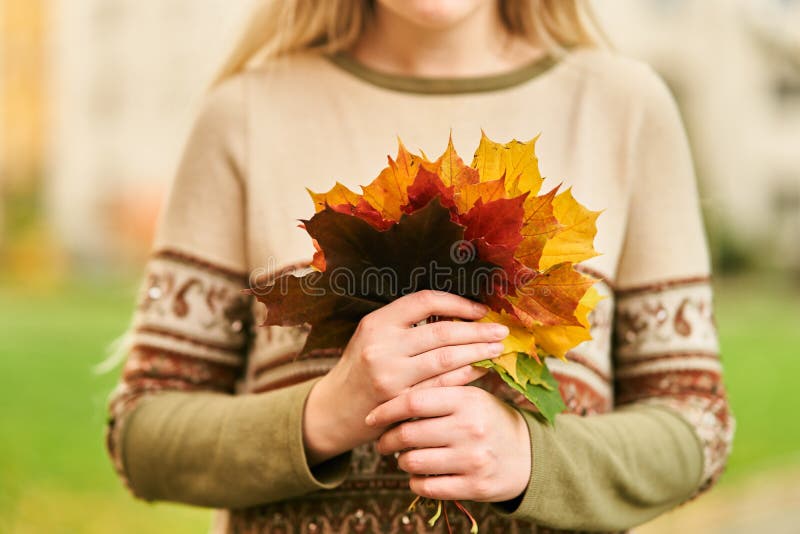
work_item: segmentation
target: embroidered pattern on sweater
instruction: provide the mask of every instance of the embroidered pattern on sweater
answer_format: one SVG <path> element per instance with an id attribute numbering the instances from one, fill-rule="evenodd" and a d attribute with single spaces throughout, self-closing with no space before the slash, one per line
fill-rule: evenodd
<path id="1" fill-rule="evenodd" d="M 122 379 L 110 396 L 106 444 L 115 468 L 127 485 L 118 445 L 126 417 L 145 395 L 161 391 L 208 391 L 233 392 L 244 365 L 243 353 L 251 316 L 248 300 L 241 292 L 247 276 L 218 266 L 204 260 L 173 251 L 163 251 L 153 255 L 148 264 L 139 295 L 129 342 L 130 350 L 122 372 Z"/>
<path id="2" fill-rule="evenodd" d="M 196 355 L 200 346 L 204 357 L 233 363 L 241 358 L 240 351 L 244 345 L 251 316 L 248 298 L 241 292 L 247 279 L 244 274 L 234 277 L 229 270 L 219 270 L 208 263 L 197 259 L 189 259 L 172 252 L 156 254 L 148 264 L 145 280 L 140 294 L 135 323 L 135 343 Z"/>
<path id="3" fill-rule="evenodd" d="M 313 495 L 297 501 L 287 501 L 270 506 L 237 511 L 231 514 L 227 528 L 228 534 L 328 534 L 413 534 L 417 533 L 442 534 L 448 532 L 444 519 L 432 528 L 426 523 L 431 511 L 419 510 L 407 512 L 409 492 L 372 491 L 365 497 L 362 489 L 361 494 L 349 498 L 333 499 Z M 537 526 L 527 522 L 508 519 L 496 513 L 488 503 L 465 502 L 478 522 L 479 532 L 489 534 L 557 534 L 568 532 Z M 470 532 L 470 524 L 464 515 L 458 511 L 452 503 L 448 503 L 448 520 L 454 533 Z"/>
<path id="4" fill-rule="evenodd" d="M 640 402 L 665 406 L 676 412 L 691 425 L 702 444 L 704 458 L 703 479 L 698 494 L 710 487 L 721 475 L 732 444 L 735 423 L 729 412 L 726 394 L 721 378 L 722 367 L 720 362 L 716 330 L 712 309 L 712 290 L 707 278 L 694 278 L 618 293 L 616 332 L 616 370 L 617 404 Z"/>

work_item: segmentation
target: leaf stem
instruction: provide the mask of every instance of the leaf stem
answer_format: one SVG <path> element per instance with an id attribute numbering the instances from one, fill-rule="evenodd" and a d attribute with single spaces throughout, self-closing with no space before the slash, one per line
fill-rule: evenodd
<path id="1" fill-rule="evenodd" d="M 439 500 L 437 502 L 437 508 L 436 512 L 428 521 L 429 526 L 433 527 L 442 514 L 443 506 L 443 501 Z"/>
<path id="2" fill-rule="evenodd" d="M 475 519 L 469 511 L 458 501 L 453 501 L 456 506 L 470 519 L 472 525 L 470 530 L 470 534 L 478 534 L 478 525 Z"/>

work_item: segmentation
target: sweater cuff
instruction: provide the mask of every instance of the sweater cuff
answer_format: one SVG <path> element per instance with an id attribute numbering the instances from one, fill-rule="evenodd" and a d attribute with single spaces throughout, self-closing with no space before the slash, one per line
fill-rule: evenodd
<path id="1" fill-rule="evenodd" d="M 310 468 L 306 453 L 303 436 L 303 421 L 305 405 L 312 388 L 322 377 L 297 385 L 290 394 L 287 401 L 288 429 L 289 427 L 287 448 L 294 472 L 295 472 L 299 493 L 304 494 L 315 490 L 332 489 L 340 485 L 345 480 L 349 469 L 352 452 L 348 451 Z"/>

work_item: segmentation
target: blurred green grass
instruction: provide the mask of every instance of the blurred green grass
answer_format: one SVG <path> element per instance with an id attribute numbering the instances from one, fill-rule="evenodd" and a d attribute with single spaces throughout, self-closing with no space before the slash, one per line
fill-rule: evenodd
<path id="1" fill-rule="evenodd" d="M 800 376 L 800 287 L 766 277 L 758 280 L 727 280 L 716 287 L 716 312 L 721 344 L 726 386 L 737 424 L 734 446 L 725 478 L 727 483 L 736 483 L 746 476 L 765 469 L 773 469 L 788 463 L 800 466 L 800 425 L 796 425 L 798 408 L 796 377 Z"/>
<path id="2" fill-rule="evenodd" d="M 3 429 L 0 444 L 0 531 L 18 534 L 60 533 L 196 533 L 206 531 L 210 518 L 209 511 L 166 504 L 151 505 L 134 500 L 119 484 L 106 458 L 103 446 L 106 397 L 117 378 L 118 370 L 105 375 L 95 375 L 92 367 L 102 359 L 110 342 L 124 330 L 131 315 L 135 284 L 123 283 L 94 285 L 76 282 L 49 294 L 36 294 L 0 285 L 0 423 Z M 738 426 L 734 450 L 723 484 L 740 484 L 749 474 L 789 462 L 800 462 L 800 427 L 788 423 L 796 419 L 795 379 L 800 373 L 800 299 L 796 290 L 747 281 L 728 280 L 717 287 L 717 314 L 726 369 L 726 380 Z"/>
<path id="3" fill-rule="evenodd" d="M 172 505 L 150 505 L 133 499 L 117 480 L 104 452 L 105 399 L 119 376 L 117 371 L 97 376 L 92 367 L 103 359 L 109 345 L 127 327 L 133 307 L 135 284 L 105 284 L 101 287 L 77 283 L 49 295 L 35 294 L 0 287 L 0 421 L 3 429 L 0 444 L 0 532 L 73 534 L 116 533 L 198 533 L 208 530 L 209 511 Z"/>

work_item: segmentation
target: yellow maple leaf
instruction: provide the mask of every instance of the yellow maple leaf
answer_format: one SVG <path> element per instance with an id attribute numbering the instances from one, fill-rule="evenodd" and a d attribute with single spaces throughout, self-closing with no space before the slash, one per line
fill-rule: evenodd
<path id="1" fill-rule="evenodd" d="M 478 148 L 475 153 L 471 166 L 479 171 L 481 181 L 493 181 L 505 176 L 505 186 L 509 196 L 514 197 L 527 192 L 531 195 L 537 194 L 543 182 L 538 166 L 538 159 L 535 154 L 535 146 L 538 136 L 527 142 L 515 140 L 503 145 L 492 141 L 483 132 Z"/>
<path id="2" fill-rule="evenodd" d="M 544 271 L 555 265 L 564 262 L 578 263 L 598 255 L 593 246 L 593 241 L 597 231 L 596 221 L 601 212 L 589 210 L 576 201 L 572 195 L 570 188 L 556 196 L 553 202 L 553 212 L 560 226 L 553 236 L 545 244 L 539 262 L 539 270 Z"/>
<path id="3" fill-rule="evenodd" d="M 469 184 L 478 183 L 478 174 L 476 170 L 464 164 L 463 160 L 457 153 L 453 144 L 451 135 L 444 153 L 434 162 L 430 162 L 423 160 L 423 166 L 432 172 L 438 174 L 441 181 L 446 187 L 454 187 L 457 189 Z"/>
<path id="4" fill-rule="evenodd" d="M 453 196 L 454 202 L 459 213 L 468 213 L 475 205 L 479 199 L 485 204 L 496 200 L 508 198 L 503 179 L 493 180 L 493 181 L 473 183 L 465 185 L 455 191 Z"/>
<path id="5" fill-rule="evenodd" d="M 521 383 L 521 380 L 517 373 L 517 364 L 518 354 L 515 352 L 511 353 L 507 353 L 494 358 L 492 361 L 507 371 L 510 376 L 518 383 Z"/>
<path id="6" fill-rule="evenodd" d="M 322 211 L 327 206 L 334 206 L 345 205 L 355 206 L 362 196 L 352 191 L 338 181 L 332 189 L 325 193 L 316 193 L 307 188 L 307 190 L 311 197 L 314 203 L 316 212 Z"/>
<path id="7" fill-rule="evenodd" d="M 389 164 L 372 183 L 362 188 L 364 199 L 381 214 L 384 219 L 392 221 L 398 221 L 402 214 L 402 206 L 408 202 L 408 189 L 416 177 L 421 165 L 431 163 L 419 156 L 411 154 L 399 140 L 398 156 L 394 159 L 389 158 Z"/>
<path id="8" fill-rule="evenodd" d="M 519 353 L 525 353 L 536 357 L 536 345 L 534 334 L 512 316 L 507 313 L 502 311 L 498 313 L 490 310 L 479 322 L 489 322 L 503 324 L 509 328 L 509 334 L 502 342 L 504 346 L 503 354 L 491 360 L 504 368 L 518 383 L 522 383 L 517 373 L 517 359 Z"/>

